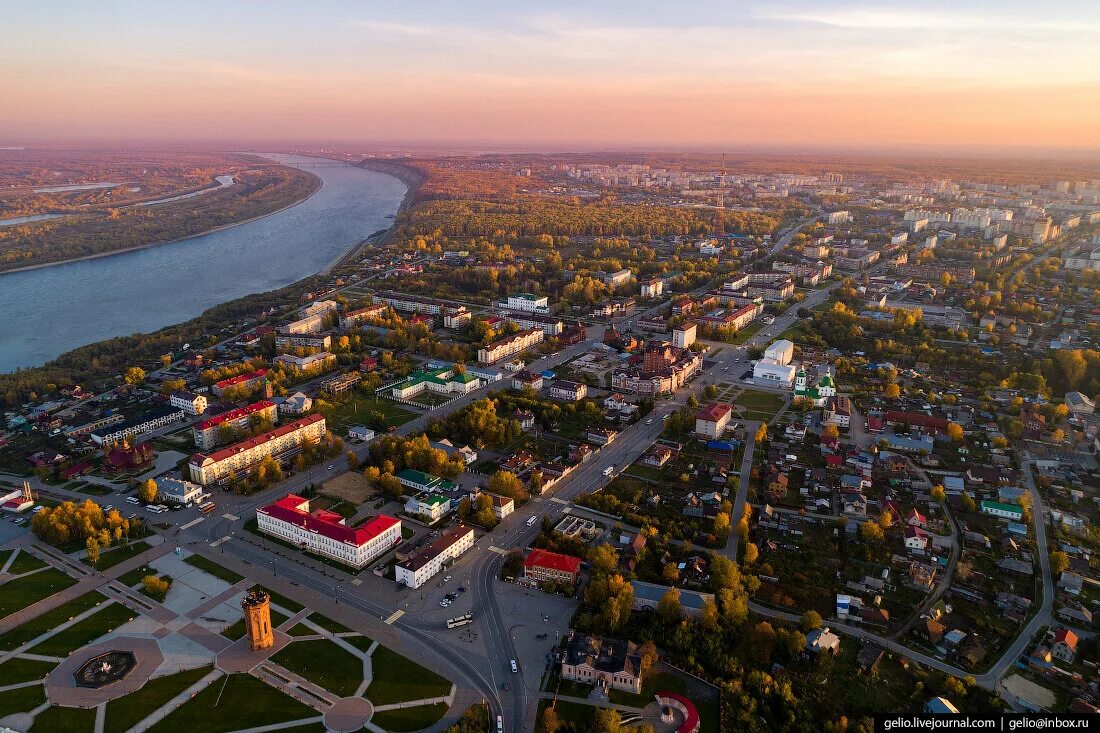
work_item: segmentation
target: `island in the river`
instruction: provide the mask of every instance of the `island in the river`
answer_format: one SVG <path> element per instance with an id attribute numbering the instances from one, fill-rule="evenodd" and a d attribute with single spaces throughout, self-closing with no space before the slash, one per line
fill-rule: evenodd
<path id="1" fill-rule="evenodd" d="M 0 150 L 0 271 L 11 271 L 100 256 L 175 241 L 265 216 L 304 200 L 320 189 L 321 181 L 315 174 L 252 155 L 232 153 L 172 153 L 156 152 Z"/>

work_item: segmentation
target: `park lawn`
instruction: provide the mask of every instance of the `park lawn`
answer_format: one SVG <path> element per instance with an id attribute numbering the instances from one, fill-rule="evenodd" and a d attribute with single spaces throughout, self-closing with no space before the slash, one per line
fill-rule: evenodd
<path id="1" fill-rule="evenodd" d="M 211 671 L 211 667 L 205 666 L 194 669 L 151 679 L 139 690 L 108 702 L 104 725 L 104 733 L 124 733 L 160 707 L 201 679 Z"/>
<path id="2" fill-rule="evenodd" d="M 130 588 L 142 582 L 143 578 L 149 575 L 157 575 L 156 571 L 148 566 L 144 566 L 127 572 L 117 578 L 117 582 Z"/>
<path id="3" fill-rule="evenodd" d="M 307 626 L 303 623 L 299 623 L 287 631 L 288 634 L 293 637 L 299 637 L 317 635 L 319 633 Z"/>
<path id="4" fill-rule="evenodd" d="M 176 733 L 180 731 L 202 731 L 206 733 L 226 733 L 237 730 L 318 717 L 314 710 L 248 674 L 231 674 L 214 682 L 149 729 L 153 733 Z"/>
<path id="5" fill-rule="evenodd" d="M 334 634 L 352 632 L 353 630 L 317 612 L 311 614 L 306 618 L 310 621 Z"/>
<path id="6" fill-rule="evenodd" d="M 780 395 L 752 390 L 744 390 L 736 399 L 736 404 L 744 408 L 744 416 L 749 419 L 770 419 L 782 408 L 785 400 Z"/>
<path id="7" fill-rule="evenodd" d="M 557 700 L 555 707 L 559 722 L 563 725 L 558 731 L 570 731 L 577 733 L 588 731 L 592 722 L 594 707 L 589 705 L 562 700 Z M 551 705 L 551 700 L 544 699 L 539 702 L 538 714 L 541 718 L 542 711 Z"/>
<path id="8" fill-rule="evenodd" d="M 406 708 L 400 708 L 377 712 L 373 715 L 371 722 L 387 731 L 395 733 L 401 733 L 421 730 L 430 726 L 437 722 L 446 714 L 448 707 L 446 703 L 436 703 L 431 705 L 417 706 Z"/>
<path id="9" fill-rule="evenodd" d="M 102 553 L 97 564 L 93 565 L 97 570 L 104 571 L 151 548 L 151 547 L 146 541 L 140 541 L 123 546 L 119 546 Z M 87 557 L 82 560 L 86 565 L 91 565 Z"/>
<path id="10" fill-rule="evenodd" d="M 87 645 L 139 615 L 127 607 L 119 603 L 113 603 L 31 648 L 33 653 L 42 655 L 64 657 L 76 650 Z"/>
<path id="11" fill-rule="evenodd" d="M 43 661 L 13 658 L 0 665 L 0 686 L 22 683 L 44 678 L 57 664 Z"/>
<path id="12" fill-rule="evenodd" d="M 322 687 L 342 697 L 353 696 L 363 680 L 363 664 L 362 660 L 330 640 L 322 640 L 297 641 L 285 647 L 271 658 L 274 662 Z"/>
<path id="13" fill-rule="evenodd" d="M 35 574 L 9 581 L 0 586 L 0 618 L 4 618 L 75 584 L 77 580 L 54 567 Z"/>
<path id="14" fill-rule="evenodd" d="M 58 731 L 86 731 L 93 730 L 95 726 L 96 708 L 87 708 L 63 707 L 55 705 L 47 708 L 36 716 L 29 733 L 54 733 Z"/>
<path id="15" fill-rule="evenodd" d="M 237 640 L 245 636 L 245 623 L 243 617 L 222 631 L 221 635 L 233 640 Z M 270 612 L 271 624 L 273 628 L 276 628 L 288 619 L 288 617 L 271 608 Z"/>
<path id="16" fill-rule="evenodd" d="M 398 426 L 417 418 L 419 414 L 402 408 L 391 400 L 377 397 L 355 394 L 352 398 L 338 403 L 326 413 L 326 422 L 334 433 L 342 436 L 349 427 L 364 424 L 371 412 L 378 411 L 386 417 L 386 426 Z"/>
<path id="17" fill-rule="evenodd" d="M 201 570 L 232 585 L 243 579 L 243 576 L 219 565 L 215 562 L 200 555 L 192 555 L 183 560 L 188 564 Z"/>
<path id="18" fill-rule="evenodd" d="M 0 719 L 10 714 L 30 711 L 46 702 L 45 691 L 43 685 L 35 685 L 5 692 L 0 695 Z"/>
<path id="19" fill-rule="evenodd" d="M 7 550 L 0 550 L 0 568 L 4 567 L 3 566 L 14 551 L 12 548 Z"/>
<path id="20" fill-rule="evenodd" d="M 105 596 L 96 591 L 92 591 L 25 622 L 16 628 L 0 636 L 0 652 L 12 651 L 17 648 L 70 619 L 106 600 Z"/>
<path id="21" fill-rule="evenodd" d="M 24 550 L 20 550 L 19 553 L 12 562 L 8 570 L 11 575 L 18 575 L 45 567 L 46 563 Z"/>
<path id="22" fill-rule="evenodd" d="M 372 655 L 373 680 L 365 695 L 374 705 L 379 705 L 446 696 L 452 687 L 448 680 L 384 646 L 379 645 Z"/>
<path id="23" fill-rule="evenodd" d="M 761 330 L 765 325 L 762 320 L 755 320 L 747 326 L 737 331 L 729 341 L 734 344 L 742 344 Z"/>
<path id="24" fill-rule="evenodd" d="M 365 652 L 369 652 L 370 648 L 374 642 L 371 638 L 363 635 L 342 637 L 342 640 L 352 645 Z"/>

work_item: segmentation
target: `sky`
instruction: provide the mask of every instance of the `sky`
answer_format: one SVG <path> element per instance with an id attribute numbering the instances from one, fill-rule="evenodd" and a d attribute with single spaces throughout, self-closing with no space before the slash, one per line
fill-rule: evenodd
<path id="1" fill-rule="evenodd" d="M 1095 0 L 830 2 L 826 0 L 772 0 L 768 2 L 569 2 L 350 2 L 206 1 L 78 2 L 0 0 L 0 146 L 40 142 L 101 141 L 283 141 L 466 145 L 543 149 L 711 148 L 716 147 L 1100 150 L 1100 3 Z"/>

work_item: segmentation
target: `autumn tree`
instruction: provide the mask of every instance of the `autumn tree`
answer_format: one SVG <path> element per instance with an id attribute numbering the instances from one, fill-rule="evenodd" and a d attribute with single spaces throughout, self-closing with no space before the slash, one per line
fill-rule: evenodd
<path id="1" fill-rule="evenodd" d="M 671 587 L 663 594 L 658 603 L 657 612 L 661 619 L 667 624 L 671 624 L 679 620 L 681 616 L 681 594 L 678 588 Z"/>
<path id="2" fill-rule="evenodd" d="M 930 493 L 931 498 L 935 501 L 939 502 L 943 502 L 945 500 L 946 496 L 944 487 L 941 485 L 935 485 L 932 489 Z"/>
<path id="3" fill-rule="evenodd" d="M 138 491 L 138 497 L 142 502 L 149 503 L 156 501 L 158 493 L 158 485 L 154 479 L 147 479 L 140 484 Z"/>
<path id="4" fill-rule="evenodd" d="M 92 536 L 89 536 L 86 541 L 87 559 L 90 564 L 94 566 L 98 564 L 100 557 L 100 544 L 96 537 Z"/>
<path id="5" fill-rule="evenodd" d="M 1049 557 L 1050 569 L 1051 573 L 1055 575 L 1060 574 L 1068 569 L 1070 564 L 1069 558 L 1067 553 L 1063 551 L 1058 550 L 1050 553 Z"/>
<path id="6" fill-rule="evenodd" d="M 800 617 L 800 626 L 804 631 L 808 632 L 822 627 L 822 617 L 816 610 L 808 610 Z"/>
<path id="7" fill-rule="evenodd" d="M 140 367 L 134 366 L 127 369 L 124 376 L 124 380 L 127 384 L 134 385 L 138 385 L 144 382 L 146 378 L 146 372 Z"/>
<path id="8" fill-rule="evenodd" d="M 499 470 L 490 477 L 488 484 L 488 488 L 491 492 L 506 496 L 518 501 L 525 499 L 528 495 L 521 480 L 512 472 L 504 470 Z"/>
<path id="9" fill-rule="evenodd" d="M 759 549 L 754 543 L 750 542 L 745 543 L 744 550 L 743 561 L 745 565 L 751 565 L 755 562 L 759 555 Z"/>
<path id="10" fill-rule="evenodd" d="M 964 430 L 960 424 L 953 422 L 949 422 L 947 428 L 947 434 L 951 440 L 957 443 L 962 442 L 965 436 Z"/>
<path id="11" fill-rule="evenodd" d="M 540 714 L 538 727 L 537 729 L 538 733 L 555 733 L 559 730 L 560 725 L 556 709 L 553 705 L 549 705 Z"/>
<path id="12" fill-rule="evenodd" d="M 859 525 L 859 534 L 861 539 L 865 542 L 877 544 L 882 544 L 885 538 L 882 528 L 874 522 L 870 521 L 865 521 Z"/>

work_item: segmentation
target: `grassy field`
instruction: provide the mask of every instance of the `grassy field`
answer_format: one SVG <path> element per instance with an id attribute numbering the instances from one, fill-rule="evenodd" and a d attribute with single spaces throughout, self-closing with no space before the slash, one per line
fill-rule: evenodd
<path id="1" fill-rule="evenodd" d="M 141 689 L 107 703 L 104 729 L 104 733 L 124 733 L 153 712 L 202 678 L 210 671 L 212 667 L 206 666 L 149 680 Z"/>
<path id="2" fill-rule="evenodd" d="M 256 584 L 251 590 L 263 590 L 268 593 L 272 604 L 278 605 L 292 613 L 296 613 L 305 609 L 305 606 L 294 600 Z"/>
<path id="3" fill-rule="evenodd" d="M 176 733 L 180 731 L 202 731 L 206 733 L 225 733 L 236 730 L 316 717 L 317 713 L 310 708 L 247 674 L 233 674 L 214 682 L 186 703 L 149 729 L 153 733 Z"/>
<path id="4" fill-rule="evenodd" d="M 128 587 L 132 587 L 142 581 L 142 579 L 148 575 L 157 575 L 156 571 L 147 566 L 144 566 L 130 571 L 120 576 L 117 580 L 119 583 Z"/>
<path id="5" fill-rule="evenodd" d="M 8 616 L 58 592 L 76 583 L 75 579 L 57 569 L 50 568 L 29 576 L 12 580 L 0 586 L 0 618 Z"/>
<path id="6" fill-rule="evenodd" d="M 272 660 L 289 670 L 342 697 L 354 695 L 363 678 L 363 667 L 362 660 L 328 639 L 301 641 L 290 644 L 273 656 Z"/>
<path id="7" fill-rule="evenodd" d="M 211 575 L 231 584 L 235 584 L 244 578 L 240 575 L 217 564 L 217 563 L 199 555 L 191 555 L 185 559 L 185 562 Z"/>
<path id="8" fill-rule="evenodd" d="M 30 733 L 54 733 L 58 731 L 84 731 L 93 730 L 95 726 L 96 710 L 92 708 L 85 709 L 69 707 L 52 706 L 35 716 L 33 725 L 30 729 Z"/>
<path id="9" fill-rule="evenodd" d="M 351 629 L 319 613 L 312 613 L 306 618 L 312 622 L 334 634 L 351 632 Z"/>
<path id="10" fill-rule="evenodd" d="M 783 397 L 773 393 L 751 390 L 745 390 L 736 397 L 736 404 L 744 408 L 744 417 L 748 419 L 763 420 L 769 420 L 776 415 L 783 406 L 785 401 Z"/>
<path id="11" fill-rule="evenodd" d="M 421 730 L 437 722 L 446 714 L 448 707 L 445 703 L 436 703 L 438 704 L 395 709 L 378 712 L 372 717 L 371 722 L 387 731 L 395 733 L 401 733 Z"/>
<path id="12" fill-rule="evenodd" d="M 385 417 L 387 426 L 399 426 L 418 417 L 418 413 L 404 409 L 391 400 L 371 395 L 354 394 L 349 400 L 339 402 L 326 415 L 326 423 L 331 430 L 338 435 L 344 435 L 349 427 L 363 424 L 372 412 L 381 412 Z"/>
<path id="13" fill-rule="evenodd" d="M 762 320 L 757 320 L 736 332 L 730 342 L 734 344 L 742 344 L 761 330 L 765 325 Z"/>
<path id="14" fill-rule="evenodd" d="M 96 569 L 101 571 L 106 570 L 139 554 L 152 548 L 146 541 L 140 541 L 124 546 L 120 546 L 102 553 L 97 564 L 93 565 Z M 92 565 L 85 557 L 83 562 L 88 565 Z"/>
<path id="15" fill-rule="evenodd" d="M 107 598 L 102 594 L 92 591 L 25 622 L 18 627 L 0 636 L 0 652 L 11 651 L 52 629 L 71 618 L 93 607 Z"/>
<path id="16" fill-rule="evenodd" d="M 46 701 L 44 687 L 40 685 L 11 690 L 0 695 L 0 719 L 13 713 L 28 712 L 42 704 Z"/>
<path id="17" fill-rule="evenodd" d="M 43 679 L 57 665 L 51 662 L 14 658 L 0 664 L 0 686 L 3 686 Z"/>
<path id="18" fill-rule="evenodd" d="M 344 641 L 360 649 L 365 652 L 369 652 L 370 648 L 374 642 L 368 637 L 361 635 L 356 636 L 342 637 Z"/>
<path id="19" fill-rule="evenodd" d="M 76 490 L 80 493 L 93 496 L 105 496 L 113 493 L 112 489 L 99 484 L 87 483 L 77 489 Z"/>
<path id="20" fill-rule="evenodd" d="M 122 604 L 114 603 L 99 610 L 95 613 L 31 648 L 34 654 L 63 657 L 88 644 L 139 615 Z"/>
<path id="21" fill-rule="evenodd" d="M 18 575 L 45 567 L 46 563 L 22 549 L 12 562 L 7 572 L 13 575 Z"/>
<path id="22" fill-rule="evenodd" d="M 379 646 L 372 655 L 373 680 L 365 695 L 373 703 L 378 705 L 444 696 L 449 692 L 451 685 L 449 681 L 409 659 L 383 646 Z"/>

